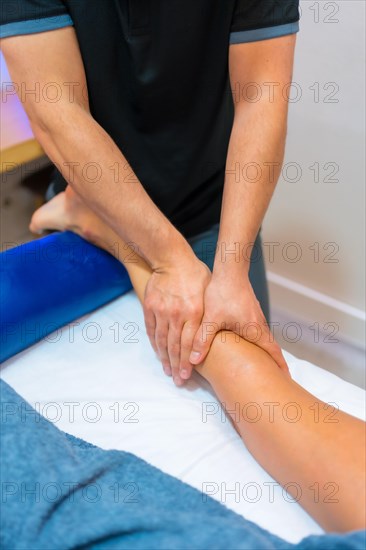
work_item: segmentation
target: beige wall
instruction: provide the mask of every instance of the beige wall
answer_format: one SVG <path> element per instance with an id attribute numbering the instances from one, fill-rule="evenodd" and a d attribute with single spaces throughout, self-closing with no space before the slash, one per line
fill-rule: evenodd
<path id="1" fill-rule="evenodd" d="M 263 238 L 266 243 L 275 242 L 273 259 L 269 255 L 269 245 L 265 245 L 268 274 L 273 306 L 288 313 L 292 319 L 302 318 L 310 322 L 335 323 L 339 328 L 338 335 L 359 345 L 363 345 L 365 332 L 365 192 L 364 134 L 365 126 L 365 70 L 364 31 L 365 11 L 364 1 L 341 1 L 335 2 L 301 2 L 302 13 L 297 41 L 292 93 L 294 99 L 298 93 L 298 101 L 290 103 L 288 136 L 284 170 L 263 226 Z M 319 182 L 315 177 L 315 171 L 319 166 Z M 326 332 L 332 331 L 328 324 Z"/>

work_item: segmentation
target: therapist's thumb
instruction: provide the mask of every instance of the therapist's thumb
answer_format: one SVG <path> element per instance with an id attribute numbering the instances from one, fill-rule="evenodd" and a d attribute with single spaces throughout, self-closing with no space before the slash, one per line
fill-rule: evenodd
<path id="1" fill-rule="evenodd" d="M 203 362 L 207 355 L 214 338 L 217 331 L 207 331 L 206 324 L 207 326 L 207 322 L 203 319 L 202 323 L 197 331 L 193 341 L 191 354 L 189 360 L 193 365 L 197 365 Z"/>

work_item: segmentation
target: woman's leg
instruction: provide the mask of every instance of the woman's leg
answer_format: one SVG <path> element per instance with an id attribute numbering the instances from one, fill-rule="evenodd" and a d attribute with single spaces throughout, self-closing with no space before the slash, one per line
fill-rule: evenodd
<path id="1" fill-rule="evenodd" d="M 309 393 L 278 369 L 270 356 L 260 348 L 242 339 L 238 340 L 234 334 L 223 330 L 215 339 L 206 362 L 197 369 L 210 383 L 232 418 L 247 447 L 259 463 L 327 530 L 339 532 L 365 528 L 366 523 L 365 514 L 365 423 L 324 403 Z"/>
<path id="2" fill-rule="evenodd" d="M 365 423 L 341 411 L 333 411 L 325 404 L 310 394 L 283 373 L 267 353 L 257 346 L 228 331 L 220 331 L 215 338 L 205 362 L 196 369 L 210 382 L 220 400 L 230 412 L 232 419 L 248 448 L 261 465 L 294 496 L 305 509 L 327 530 L 344 531 L 365 528 Z M 113 251 L 118 259 L 123 262 L 125 257 L 132 257 L 127 246 L 112 230 L 102 229 L 102 236 L 97 228 L 98 220 L 95 220 L 92 233 L 86 234 L 83 228 L 79 233 L 103 248 Z M 150 267 L 135 253 L 134 261 L 124 263 L 138 297 L 142 302 L 146 285 L 151 273 Z M 75 227 L 83 226 L 80 208 L 78 223 L 74 220 Z M 65 230 L 71 227 L 58 227 Z"/>
<path id="3" fill-rule="evenodd" d="M 229 331 L 220 331 L 215 338 L 205 362 L 197 368 L 198 372 L 209 381 L 218 397 L 230 413 L 231 417 L 246 445 L 256 459 L 326 530 L 342 532 L 365 528 L 365 423 L 341 411 L 336 410 L 314 397 L 281 371 L 273 360 L 264 350 Z M 150 272 L 149 267 L 141 260 L 136 264 L 126 265 L 133 285 L 138 296 L 141 301 Z"/>

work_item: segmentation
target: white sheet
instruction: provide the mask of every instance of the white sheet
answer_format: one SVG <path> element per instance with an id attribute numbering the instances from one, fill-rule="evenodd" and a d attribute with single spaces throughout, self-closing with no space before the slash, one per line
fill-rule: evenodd
<path id="1" fill-rule="evenodd" d="M 250 455 L 228 420 L 219 411 L 218 403 L 207 384 L 197 375 L 186 387 L 176 388 L 170 379 L 163 374 L 161 366 L 151 347 L 145 331 L 142 309 L 134 292 L 130 292 L 119 299 L 57 332 L 3 364 L 2 377 L 7 382 L 45 416 L 61 429 L 107 449 L 114 448 L 132 452 L 168 473 L 209 494 L 240 514 L 287 540 L 295 542 L 310 534 L 322 533 L 321 529 L 266 473 Z M 335 403 L 342 409 L 362 419 L 365 409 L 365 392 L 330 373 L 284 352 L 294 379 L 322 400 Z"/>

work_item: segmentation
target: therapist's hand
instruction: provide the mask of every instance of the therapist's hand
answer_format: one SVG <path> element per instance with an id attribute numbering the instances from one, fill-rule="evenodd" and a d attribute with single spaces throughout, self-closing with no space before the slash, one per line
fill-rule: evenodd
<path id="1" fill-rule="evenodd" d="M 193 254 L 186 261 L 182 261 L 177 265 L 164 267 L 155 269 L 150 277 L 146 287 L 143 306 L 144 316 L 147 333 L 153 348 L 161 360 L 165 374 L 172 375 L 176 385 L 181 385 L 190 377 L 193 367 L 189 360 L 193 339 L 203 318 L 204 292 L 211 278 L 211 270 Z"/>
<path id="2" fill-rule="evenodd" d="M 194 339 L 190 361 L 196 365 L 201 363 L 205 358 L 217 332 L 223 329 L 233 331 L 245 339 L 254 343 L 270 354 L 282 370 L 289 374 L 287 365 L 280 348 L 269 329 L 268 325 L 258 301 L 255 295 L 247 273 L 233 275 L 229 278 L 227 274 L 216 275 L 214 270 L 211 280 L 206 289 L 204 300 L 204 316 Z"/>

